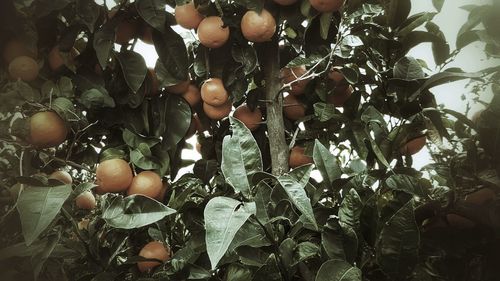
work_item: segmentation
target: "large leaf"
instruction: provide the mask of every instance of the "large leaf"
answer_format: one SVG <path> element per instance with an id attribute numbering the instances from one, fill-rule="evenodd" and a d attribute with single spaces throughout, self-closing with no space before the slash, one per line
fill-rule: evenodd
<path id="1" fill-rule="evenodd" d="M 414 216 L 414 201 L 410 200 L 390 218 L 384 226 L 380 234 L 376 249 L 376 254 L 377 262 L 383 271 L 394 280 L 404 280 L 412 273 L 414 268 L 418 261 L 418 253 L 420 241 L 419 229 Z"/>
<path id="2" fill-rule="evenodd" d="M 412 16 L 407 19 L 403 25 L 402 25 L 397 33 L 397 35 L 403 37 L 407 35 L 407 34 L 423 24 L 432 19 L 437 14 L 435 13 L 427 12 L 423 12 Z"/>
<path id="3" fill-rule="evenodd" d="M 393 77 L 404 80 L 413 80 L 420 79 L 424 78 L 424 72 L 421 65 L 419 63 L 415 58 L 407 56 L 402 58 L 396 62 L 394 66 L 393 73 Z"/>
<path id="4" fill-rule="evenodd" d="M 222 156 L 221 169 L 227 182 L 234 188 L 236 192 L 240 192 L 246 195 L 250 195 L 250 178 L 254 173 L 262 171 L 262 157 L 257 144 L 250 131 L 242 122 L 235 118 L 230 117 L 230 120 L 233 132 L 233 136 L 226 136 L 223 141 L 222 150 Z"/>
<path id="5" fill-rule="evenodd" d="M 152 104 L 153 112 L 155 119 L 154 123 L 157 125 L 155 129 L 157 135 L 163 134 L 163 142 L 164 147 L 169 149 L 176 148 L 178 143 L 184 138 L 190 126 L 191 119 L 192 115 L 191 108 L 187 102 L 184 99 L 177 95 L 168 95 L 167 98 L 163 98 L 157 103 Z"/>
<path id="6" fill-rule="evenodd" d="M 147 67 L 143 56 L 133 51 L 127 51 L 123 51 L 117 54 L 117 58 L 121 66 L 124 77 L 130 89 L 135 93 L 139 90 L 145 79 L 147 71 Z"/>
<path id="7" fill-rule="evenodd" d="M 166 27 L 163 33 L 156 30 L 153 31 L 153 37 L 156 51 L 158 54 L 160 63 L 157 63 L 157 67 L 161 69 L 159 79 L 162 86 L 169 86 L 177 84 L 180 82 L 188 80 L 189 76 L 189 70 L 188 72 L 189 64 L 188 55 L 185 43 L 181 36 L 170 27 Z"/>
<path id="8" fill-rule="evenodd" d="M 432 22 L 428 22 L 425 27 L 431 33 L 437 36 L 441 40 L 434 40 L 432 43 L 432 49 L 434 58 L 436 65 L 440 65 L 446 62 L 450 55 L 450 47 L 443 32 L 441 31 L 440 27 L 436 24 Z"/>
<path id="9" fill-rule="evenodd" d="M 322 264 L 318 271 L 315 281 L 362 281 L 362 273 L 360 269 L 356 267 L 354 267 L 348 263 L 344 261 L 340 260 L 329 260 Z"/>
<path id="10" fill-rule="evenodd" d="M 408 193 L 414 195 L 424 198 L 426 197 L 427 193 L 420 185 L 418 179 L 414 177 L 408 175 L 400 174 L 395 174 L 387 178 L 385 182 L 386 186 L 394 190 L 400 190 Z"/>
<path id="11" fill-rule="evenodd" d="M 360 229 L 360 217 L 363 207 L 361 199 L 355 189 L 351 189 L 348 194 L 344 197 L 339 210 L 338 215 L 341 226 L 346 225 L 352 228 L 357 231 Z"/>
<path id="12" fill-rule="evenodd" d="M 26 187 L 19 196 L 17 207 L 21 221 L 23 234 L 26 244 L 29 245 L 34 242 L 39 235 L 47 228 L 59 212 L 63 204 L 70 195 L 72 191 L 71 185 L 61 185 L 63 186 L 45 187 L 38 186 L 34 187 Z"/>
<path id="13" fill-rule="evenodd" d="M 342 173 L 341 168 L 337 160 L 330 152 L 320 141 L 316 139 L 313 152 L 313 159 L 316 166 L 320 172 L 325 181 L 330 185 L 337 179 L 339 179 Z"/>
<path id="14" fill-rule="evenodd" d="M 286 174 L 278 177 L 278 181 L 285 191 L 291 201 L 302 214 L 306 221 L 308 223 L 312 225 L 313 229 L 317 230 L 318 227 L 316 222 L 310 200 L 307 196 L 306 192 L 303 185 L 301 185 L 293 176 Z"/>
<path id="15" fill-rule="evenodd" d="M 138 11 L 140 15 L 146 22 L 157 30 L 162 31 L 165 25 L 167 13 L 165 10 L 166 2 L 165 0 L 139 0 L 135 2 Z"/>
<path id="16" fill-rule="evenodd" d="M 102 218 L 106 221 L 106 223 L 115 228 L 126 229 L 133 229 L 148 225 L 156 222 L 171 214 L 175 213 L 176 211 L 151 198 L 140 195 L 133 195 L 125 197 L 113 194 L 108 194 L 104 196 L 105 204 L 103 208 Z"/>
<path id="17" fill-rule="evenodd" d="M 104 69 L 107 65 L 114 45 L 115 37 L 115 33 L 116 21 L 110 21 L 103 25 L 94 35 L 93 44 L 100 66 Z"/>
<path id="18" fill-rule="evenodd" d="M 256 214 L 256 210 L 255 203 L 243 203 L 234 199 L 225 197 L 215 197 L 208 202 L 204 211 L 204 216 L 206 235 L 206 246 L 208 255 L 213 269 L 217 268 L 217 265 L 228 249 L 235 236 L 238 231 L 252 214 Z"/>
<path id="19" fill-rule="evenodd" d="M 407 18 L 410 12 L 411 8 L 411 0 L 379 0 L 383 5 L 385 9 L 387 20 L 388 25 L 393 28 L 399 27 L 401 23 L 403 23 Z"/>
<path id="20" fill-rule="evenodd" d="M 245 75 L 252 73 L 255 69 L 257 65 L 258 61 L 256 52 L 253 46 L 247 45 L 243 45 L 245 46 L 233 46 L 231 50 L 232 56 L 235 61 L 240 63 L 242 65 Z"/>

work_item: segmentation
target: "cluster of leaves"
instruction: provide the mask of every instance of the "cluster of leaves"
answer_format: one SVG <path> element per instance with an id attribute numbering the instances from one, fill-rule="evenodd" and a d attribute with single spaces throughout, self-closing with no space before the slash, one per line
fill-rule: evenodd
<path id="1" fill-rule="evenodd" d="M 52 72 L 45 61 L 36 82 L 9 81 L 4 67 L 0 73 L 1 116 L 1 189 L 22 185 L 19 198 L 2 208 L 0 254 L 2 280 L 120 280 L 495 280 L 497 268 L 490 262 L 498 259 L 498 213 L 495 202 L 471 212 L 461 198 L 482 187 L 500 188 L 498 93 L 477 124 L 459 113 L 437 106 L 430 88 L 457 80 L 473 78 L 498 88 L 498 68 L 471 73 L 445 66 L 471 41 L 484 40 L 488 55 L 498 54 L 497 21 L 490 6 L 468 6 L 471 16 L 458 35 L 457 50 L 452 51 L 439 28 L 432 20 L 436 13 L 426 12 L 410 16 L 410 0 L 347 1 L 342 12 L 319 14 L 304 0 L 283 8 L 268 1 L 194 1 L 205 15 L 220 15 L 231 30 L 230 42 L 219 49 L 209 49 L 192 40 L 185 41 L 172 27 L 176 22 L 171 13 L 165 11 L 165 5 L 175 6 L 187 2 L 158 0 L 118 1 L 118 12 L 110 18 L 106 7 L 89 0 L 19 0 L 0 4 L 6 15 L 2 40 L 22 33 L 28 45 L 35 46 L 40 57 L 46 58 L 54 46 L 67 53 L 65 68 Z M 268 141 L 265 124 L 252 133 L 234 117 L 219 122 L 209 121 L 199 107 L 191 108 L 181 97 L 163 92 L 157 96 L 149 96 L 152 84 L 144 59 L 130 44 L 114 49 L 115 31 L 120 21 L 133 19 L 153 29 L 154 45 L 159 57 L 155 69 L 162 89 L 189 79 L 198 86 L 207 77 L 221 77 L 235 105 L 244 103 L 265 109 L 263 58 L 267 44 L 249 44 L 242 35 L 238 23 L 246 10 L 261 10 L 265 5 L 279 18 L 280 67 L 306 66 L 311 80 L 301 98 L 308 116 L 296 122 L 286 121 L 287 143 L 304 145 L 315 164 L 300 167 L 282 175 L 271 175 Z M 181 167 L 192 163 L 180 157 L 193 112 L 198 113 L 211 136 L 199 135 L 203 159 L 196 162 L 192 171 L 172 183 L 162 203 L 142 196 L 101 195 L 98 208 L 90 213 L 74 209 L 73 198 L 82 192 L 93 188 L 94 169 L 99 161 L 118 156 L 129 160 L 135 170 L 154 170 L 173 181 Z M 72 128 L 67 142 L 55 149 L 37 150 L 12 135 L 24 135 L 26 118 L 35 112 L 50 109 L 56 111 Z M 145 276 L 136 270 L 139 249 L 150 240 L 166 241 L 173 253 L 172 259 Z M 411 156 L 401 155 L 400 146 L 423 133 L 433 142 L 433 162 L 420 171 L 413 169 Z M 334 88 L 328 77 L 331 66 L 337 67 L 355 91 L 341 110 L 326 101 Z M 474 229 L 460 230 L 449 224 L 430 231 L 423 226 L 450 213 L 464 216 L 478 224 Z M 406 55 L 414 46 L 430 42 L 439 72 L 430 71 L 424 61 Z M 48 179 L 42 174 L 70 165 L 76 180 L 75 187 Z M 74 62 L 69 58 L 72 47 L 80 51 Z M 433 1 L 438 12 L 444 1 Z M 319 172 L 322 182 L 310 174 Z M 474 29 L 482 22 L 485 30 Z"/>

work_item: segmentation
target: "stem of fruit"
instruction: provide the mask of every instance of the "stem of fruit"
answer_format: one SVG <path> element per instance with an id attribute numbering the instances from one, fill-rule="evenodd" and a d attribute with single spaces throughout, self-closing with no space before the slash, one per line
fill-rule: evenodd
<path id="1" fill-rule="evenodd" d="M 266 100 L 268 100 L 267 109 L 267 122 L 271 161 L 272 170 L 272 174 L 278 176 L 288 172 L 289 168 L 288 163 L 288 147 L 286 141 L 283 114 L 283 95 L 281 91 L 281 82 L 279 78 L 280 69 L 279 50 L 277 38 L 275 37 L 271 42 L 265 43 L 262 47 L 263 50 L 262 63 L 264 69 L 265 81 L 265 86 Z"/>

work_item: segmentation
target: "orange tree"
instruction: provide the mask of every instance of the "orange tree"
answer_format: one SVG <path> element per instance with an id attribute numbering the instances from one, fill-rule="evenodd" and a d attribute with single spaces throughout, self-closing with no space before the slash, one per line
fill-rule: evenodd
<path id="1" fill-rule="evenodd" d="M 500 254 L 498 193 L 500 160 L 498 68 L 472 73 L 448 66 L 463 47 L 476 40 L 484 41 L 487 55 L 499 57 L 498 5 L 466 6 L 471 15 L 459 32 L 456 50 L 451 50 L 434 18 L 444 1 L 432 1 L 436 10 L 410 16 L 411 0 L 277 0 L 273 1 L 219 0 L 118 0 L 100 5 L 91 0 L 1 0 L 0 143 L 0 280 L 317 280 L 498 280 Z M 437 104 L 431 88 L 460 79 L 473 79 L 477 93 L 490 86 L 495 94 L 492 103 L 473 120 Z M 431 43 L 437 71 L 431 71 L 424 60 L 408 56 L 409 50 L 422 43 Z M 159 60 L 151 70 L 135 47 L 138 40 L 154 45 Z M 420 170 L 412 169 L 412 156 L 426 146 L 431 150 L 432 161 Z M 192 148 L 185 140 L 196 132 L 201 161 L 181 158 L 183 149 Z M 191 173 L 178 173 L 183 167 L 191 167 Z M 177 24 L 191 31 L 179 31 Z"/>

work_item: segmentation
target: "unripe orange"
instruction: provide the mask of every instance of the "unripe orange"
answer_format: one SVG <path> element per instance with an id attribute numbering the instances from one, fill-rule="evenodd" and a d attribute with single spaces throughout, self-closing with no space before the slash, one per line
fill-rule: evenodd
<path id="1" fill-rule="evenodd" d="M 163 186 L 162 181 L 159 175 L 154 172 L 150 171 L 143 171 L 134 177 L 131 184 L 127 191 L 127 194 L 130 195 L 138 194 L 150 197 L 151 198 L 157 198 L 159 195 Z"/>
<path id="2" fill-rule="evenodd" d="M 71 176 L 68 172 L 60 170 L 54 172 L 47 178 L 51 179 L 55 179 L 67 185 L 71 185 L 73 181 Z"/>
<path id="3" fill-rule="evenodd" d="M 313 163 L 313 158 L 305 155 L 304 152 L 305 152 L 305 148 L 298 146 L 296 146 L 291 149 L 289 157 L 289 164 L 290 168 L 295 168 L 304 165 Z"/>
<path id="4" fill-rule="evenodd" d="M 201 88 L 201 97 L 204 102 L 209 105 L 216 106 L 220 106 L 224 104 L 229 100 L 229 96 L 225 88 L 222 80 L 218 78 L 211 78 L 206 80 L 203 84 Z"/>
<path id="5" fill-rule="evenodd" d="M 68 128 L 65 122 L 57 113 L 50 111 L 46 111 L 42 112 L 39 112 L 30 117 L 30 132 L 29 143 L 30 143 L 38 148 L 47 148 L 57 146 L 65 141 L 68 133 Z"/>
<path id="6" fill-rule="evenodd" d="M 209 48 L 218 48 L 224 45 L 229 39 L 230 31 L 228 27 L 224 27 L 224 24 L 221 17 L 216 16 L 211 16 L 202 20 L 198 27 L 197 33 L 201 44 Z"/>
<path id="7" fill-rule="evenodd" d="M 293 121 L 296 121 L 306 116 L 305 115 L 306 109 L 304 104 L 300 101 L 293 95 L 289 95 L 284 98 L 284 105 L 283 109 L 285 117 Z"/>
<path id="8" fill-rule="evenodd" d="M 175 18 L 177 23 L 181 26 L 187 29 L 197 29 L 204 17 L 204 16 L 199 13 L 195 6 L 193 1 L 192 1 L 187 4 L 183 5 L 179 5 L 175 7 Z"/>
<path id="9" fill-rule="evenodd" d="M 94 209 L 96 206 L 96 201 L 94 196 L 92 192 L 88 191 L 85 191 L 78 195 L 75 199 L 75 203 L 77 207 L 77 208 L 81 209 L 90 210 Z"/>
<path id="10" fill-rule="evenodd" d="M 98 186 L 96 190 L 100 194 L 111 192 L 116 192 L 114 193 L 125 191 L 129 187 L 132 182 L 133 175 L 132 170 L 127 162 L 122 159 L 110 159 L 104 161 L 99 164 L 96 170 L 96 183 Z"/>
<path id="11" fill-rule="evenodd" d="M 262 114 L 259 108 L 255 108 L 253 112 L 246 104 L 242 104 L 235 110 L 233 116 L 241 121 L 249 130 L 253 131 L 257 129 L 262 121 Z"/>
<path id="12" fill-rule="evenodd" d="M 139 252 L 139 256 L 150 259 L 156 259 L 165 262 L 170 259 L 171 255 L 169 248 L 164 246 L 162 242 L 154 241 L 145 245 Z M 156 261 L 145 261 L 136 263 L 140 272 L 145 272 L 150 270 L 157 266 L 161 265 L 161 263 Z"/>
<path id="13" fill-rule="evenodd" d="M 35 80 L 38 76 L 39 71 L 39 67 L 37 63 L 33 58 L 26 56 L 19 56 L 11 61 L 8 67 L 8 71 L 11 77 L 16 80 L 19 79 L 28 82 Z"/>
<path id="14" fill-rule="evenodd" d="M 274 34 L 276 30 L 276 22 L 274 18 L 270 12 L 265 9 L 263 9 L 260 14 L 252 10 L 247 11 L 242 18 L 241 23 L 241 28 L 243 36 L 248 40 L 252 42 L 263 42 L 270 41 Z"/>

